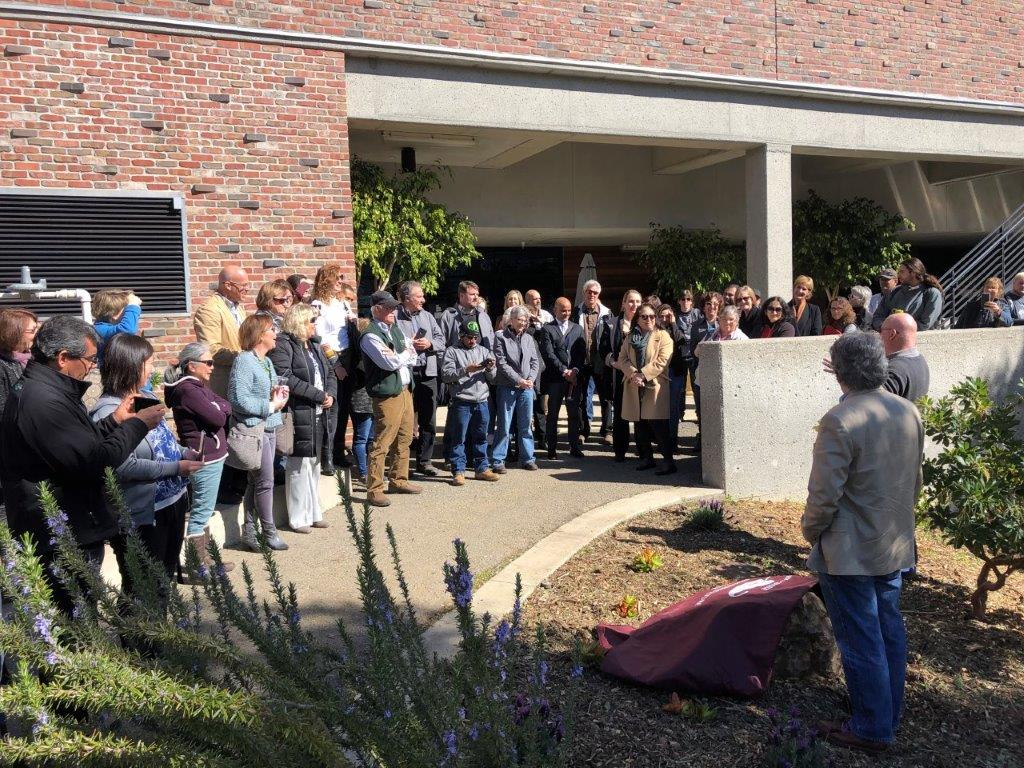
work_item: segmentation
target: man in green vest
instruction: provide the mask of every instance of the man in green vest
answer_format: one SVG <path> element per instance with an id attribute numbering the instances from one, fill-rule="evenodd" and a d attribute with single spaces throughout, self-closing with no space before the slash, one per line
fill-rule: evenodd
<path id="1" fill-rule="evenodd" d="M 371 296 L 371 311 L 373 319 L 361 336 L 360 347 L 363 355 L 366 378 L 366 389 L 371 399 L 374 419 L 375 438 L 368 457 L 367 480 L 367 498 L 370 505 L 381 507 L 390 506 L 390 501 L 385 494 L 384 475 L 386 459 L 391 456 L 388 493 L 420 494 L 423 489 L 409 482 L 410 445 L 413 437 L 414 419 L 412 392 L 412 368 L 418 356 L 410 340 L 405 337 L 396 321 L 396 310 L 401 304 L 387 291 L 378 291 Z"/>

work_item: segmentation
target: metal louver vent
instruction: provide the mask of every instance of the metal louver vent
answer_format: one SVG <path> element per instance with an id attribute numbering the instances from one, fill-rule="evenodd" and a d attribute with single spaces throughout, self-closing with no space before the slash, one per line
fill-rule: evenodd
<path id="1" fill-rule="evenodd" d="M 83 288 L 93 293 L 104 288 L 132 288 L 143 300 L 146 313 L 187 312 L 188 304 L 182 211 L 175 208 L 172 197 L 130 197 L 0 193 L 0 289 L 19 281 L 21 265 L 30 266 L 33 279 L 46 278 L 48 289 Z M 76 302 L 45 301 L 19 304 L 44 315 L 79 312 L 80 308 Z"/>

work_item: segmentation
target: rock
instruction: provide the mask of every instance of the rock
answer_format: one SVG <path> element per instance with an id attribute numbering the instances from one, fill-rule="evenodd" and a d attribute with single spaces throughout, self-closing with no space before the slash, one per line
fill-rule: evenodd
<path id="1" fill-rule="evenodd" d="M 813 592 L 807 592 L 794 609 L 784 630 L 775 658 L 772 676 L 778 679 L 802 680 L 817 676 L 831 678 L 841 675 L 841 664 L 831 625 L 822 600 Z"/>

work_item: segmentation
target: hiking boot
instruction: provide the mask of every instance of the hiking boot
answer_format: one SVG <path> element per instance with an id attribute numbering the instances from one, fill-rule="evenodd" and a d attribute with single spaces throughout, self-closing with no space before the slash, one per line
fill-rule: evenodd
<path id="1" fill-rule="evenodd" d="M 499 476 L 489 469 L 475 472 L 474 479 L 481 481 L 495 482 L 499 480 Z"/>
<path id="2" fill-rule="evenodd" d="M 504 464 L 496 464 L 490 469 L 494 473 L 499 475 L 506 474 L 507 470 Z"/>
<path id="3" fill-rule="evenodd" d="M 419 463 L 416 468 L 416 473 L 426 477 L 437 477 L 440 473 L 428 463 Z"/>
<path id="4" fill-rule="evenodd" d="M 385 496 L 383 492 L 368 492 L 367 497 L 367 501 L 371 506 L 382 507 L 388 507 L 392 502 Z"/>
<path id="5" fill-rule="evenodd" d="M 465 485 L 465 476 L 460 473 L 453 475 L 451 485 L 458 487 Z"/>

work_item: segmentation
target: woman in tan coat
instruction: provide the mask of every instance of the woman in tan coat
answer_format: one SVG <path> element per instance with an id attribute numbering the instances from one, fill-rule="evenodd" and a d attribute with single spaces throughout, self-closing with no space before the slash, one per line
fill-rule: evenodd
<path id="1" fill-rule="evenodd" d="M 646 302 L 636 311 L 634 327 L 621 346 L 616 366 L 623 374 L 624 384 L 622 402 L 622 417 L 625 421 L 636 422 L 636 436 L 641 463 L 637 468 L 638 472 L 654 468 L 654 441 L 664 458 L 664 465 L 655 475 L 668 475 L 677 472 L 672 453 L 669 428 L 671 397 L 668 370 L 673 351 L 673 340 L 667 332 L 657 327 L 656 309 Z"/>

